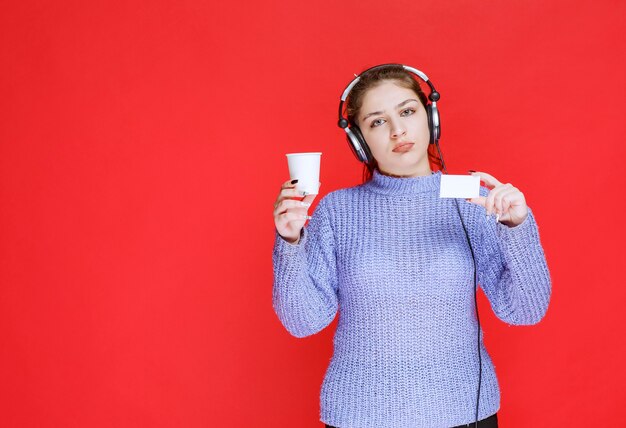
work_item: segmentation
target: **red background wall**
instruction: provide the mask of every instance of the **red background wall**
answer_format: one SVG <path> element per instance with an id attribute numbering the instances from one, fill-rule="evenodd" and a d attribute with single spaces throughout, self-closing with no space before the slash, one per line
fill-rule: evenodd
<path id="1" fill-rule="evenodd" d="M 478 296 L 486 343 L 495 363 L 502 390 L 501 427 L 625 426 L 624 264 L 625 54 L 626 2 L 614 0 L 498 2 L 323 1 L 312 4 L 282 0 L 249 2 L 163 1 L 94 2 L 30 0 L 5 4 L 0 19 L 0 385 L 0 427 L 318 427 L 320 384 L 330 358 L 335 321 L 323 332 L 305 339 L 292 338 L 280 324 L 271 307 L 273 224 L 272 205 L 287 174 L 285 152 L 323 151 L 321 194 L 358 183 L 362 172 L 335 123 L 339 95 L 354 73 L 381 62 L 402 62 L 426 71 L 441 92 L 442 145 L 451 174 L 480 169 L 522 189 L 536 214 L 553 281 L 553 298 L 545 320 L 533 327 L 510 327 L 496 319 L 482 293 Z"/>

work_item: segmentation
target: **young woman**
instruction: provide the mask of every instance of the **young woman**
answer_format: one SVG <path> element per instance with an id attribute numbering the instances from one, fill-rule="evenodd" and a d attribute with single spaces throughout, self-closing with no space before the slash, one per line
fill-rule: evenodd
<path id="1" fill-rule="evenodd" d="M 273 209 L 275 224 L 273 306 L 284 327 L 297 338 L 320 332 L 340 313 L 334 340 L 334 352 L 321 388 L 321 420 L 329 427 L 415 428 L 468 426 L 478 420 L 479 427 L 497 427 L 500 393 L 494 365 L 484 346 L 475 307 L 475 284 L 479 283 L 498 318 L 512 325 L 530 325 L 540 322 L 547 310 L 551 292 L 550 278 L 535 219 L 521 191 L 483 172 L 475 172 L 488 187 L 481 187 L 480 196 L 471 200 L 439 198 L 441 172 L 431 167 L 441 164 L 430 141 L 433 128 L 427 113 L 428 99 L 410 72 L 400 65 L 385 65 L 366 70 L 348 92 L 346 114 L 351 130 L 360 132 L 370 153 L 366 162 L 366 181 L 361 185 L 334 191 L 323 197 L 310 218 L 307 211 L 316 195 L 297 194 L 294 181 L 284 182 Z"/>

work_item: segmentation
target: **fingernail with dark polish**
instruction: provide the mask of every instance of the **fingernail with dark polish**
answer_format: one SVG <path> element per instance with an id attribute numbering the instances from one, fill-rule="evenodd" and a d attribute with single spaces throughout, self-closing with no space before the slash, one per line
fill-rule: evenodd
<path id="1" fill-rule="evenodd" d="M 298 179 L 295 179 L 291 181 L 291 184 L 296 184 L 298 181 Z"/>
<path id="2" fill-rule="evenodd" d="M 477 171 L 472 170 L 468 170 L 468 173 L 471 174 Z"/>

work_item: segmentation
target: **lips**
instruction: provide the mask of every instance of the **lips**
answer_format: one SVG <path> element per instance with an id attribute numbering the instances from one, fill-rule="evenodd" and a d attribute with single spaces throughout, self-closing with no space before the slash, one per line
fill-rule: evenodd
<path id="1" fill-rule="evenodd" d="M 396 145 L 392 151 L 397 153 L 400 152 L 405 152 L 409 151 L 413 147 L 414 143 L 400 143 Z"/>

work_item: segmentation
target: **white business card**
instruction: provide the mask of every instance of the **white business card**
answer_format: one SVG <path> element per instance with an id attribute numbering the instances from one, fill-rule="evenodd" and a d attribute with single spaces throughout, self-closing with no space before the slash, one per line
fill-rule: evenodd
<path id="1" fill-rule="evenodd" d="M 441 175 L 440 198 L 473 198 L 479 196 L 480 186 L 480 176 L 464 175 L 452 175 L 444 174 Z"/>

